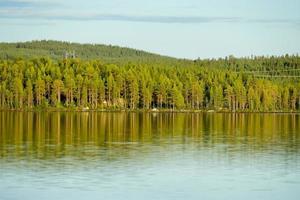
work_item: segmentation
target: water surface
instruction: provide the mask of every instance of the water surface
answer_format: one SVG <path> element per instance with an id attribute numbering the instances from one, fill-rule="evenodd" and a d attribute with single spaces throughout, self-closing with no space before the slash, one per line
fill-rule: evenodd
<path id="1" fill-rule="evenodd" d="M 47 113 L 31 112 L 0 112 L 0 199 L 73 199 L 184 199 L 300 199 L 300 115 L 294 114 L 245 114 L 199 113 L 195 114 L 181 113 L 174 114 L 170 113 L 91 113 L 51 112 Z"/>

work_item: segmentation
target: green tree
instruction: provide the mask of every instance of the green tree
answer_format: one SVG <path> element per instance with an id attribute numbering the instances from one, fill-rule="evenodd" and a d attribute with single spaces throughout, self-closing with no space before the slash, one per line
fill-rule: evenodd
<path id="1" fill-rule="evenodd" d="M 34 98 L 33 91 L 33 86 L 31 80 L 27 80 L 26 83 L 25 91 L 26 97 L 26 104 L 28 108 L 32 108 L 34 105 L 34 101 L 33 103 Z"/>
<path id="2" fill-rule="evenodd" d="M 63 82 L 60 80 L 57 79 L 53 81 L 52 87 L 51 100 L 53 105 L 57 107 L 58 106 L 60 105 L 61 101 L 61 94 L 64 87 Z"/>
<path id="3" fill-rule="evenodd" d="M 42 105 L 43 101 L 44 101 L 45 89 L 45 81 L 43 80 L 39 77 L 36 81 L 35 86 L 35 90 L 36 102 L 38 106 Z"/>

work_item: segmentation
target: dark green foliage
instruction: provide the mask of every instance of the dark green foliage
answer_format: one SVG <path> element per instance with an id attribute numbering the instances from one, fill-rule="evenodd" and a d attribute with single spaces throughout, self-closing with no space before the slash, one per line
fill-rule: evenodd
<path id="1" fill-rule="evenodd" d="M 112 62 L 125 61 L 153 60 L 158 58 L 163 59 L 168 59 L 172 60 L 173 59 L 165 56 L 161 56 L 143 51 L 127 48 L 117 47 L 119 46 L 92 44 L 83 44 L 64 42 L 55 41 L 47 40 L 38 41 L 15 43 L 0 43 L 0 59 L 8 59 L 23 58 L 28 59 L 44 57 L 48 57 L 55 60 L 60 60 L 67 57 L 70 58 L 79 58 L 83 60 L 100 59 L 106 61 Z"/>
<path id="2" fill-rule="evenodd" d="M 109 47 L 102 45 L 83 45 L 57 42 L 53 41 L 9 44 L 1 44 L 0 77 L 0 109 L 23 109 L 36 107 L 43 108 L 50 107 L 81 108 L 88 107 L 94 109 L 149 109 L 153 108 L 174 109 L 208 109 L 238 111 L 293 111 L 300 110 L 300 57 L 296 56 L 237 58 L 231 57 L 214 60 L 183 60 L 155 55 L 150 53 L 117 47 Z M 80 58 L 62 58 L 65 51 L 72 51 L 73 49 Z"/>

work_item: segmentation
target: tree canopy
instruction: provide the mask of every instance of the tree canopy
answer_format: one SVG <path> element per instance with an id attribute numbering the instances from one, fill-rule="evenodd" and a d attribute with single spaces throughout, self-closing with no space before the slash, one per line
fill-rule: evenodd
<path id="1" fill-rule="evenodd" d="M 171 58 L 134 50 L 117 47 L 112 47 L 111 54 L 103 49 L 109 47 L 63 43 L 52 41 L 42 41 L 44 42 L 21 43 L 2 43 L 0 53 L 0 109 L 24 109 L 53 107 L 58 108 L 78 108 L 89 107 L 93 109 L 149 109 L 153 108 L 166 109 L 199 109 L 206 110 L 210 109 L 234 111 L 300 111 L 300 57 L 296 55 L 288 55 L 276 57 L 265 57 L 235 58 L 231 56 L 222 59 L 186 60 Z M 75 45 L 76 51 L 81 57 L 67 56 L 62 52 L 73 52 L 67 45 Z M 22 53 L 13 51 L 14 48 L 22 49 Z M 53 48 L 53 55 L 49 49 Z M 43 47 L 43 43 L 49 44 Z M 97 51 L 102 52 L 98 56 Z M 31 47 L 32 51 L 27 52 Z"/>

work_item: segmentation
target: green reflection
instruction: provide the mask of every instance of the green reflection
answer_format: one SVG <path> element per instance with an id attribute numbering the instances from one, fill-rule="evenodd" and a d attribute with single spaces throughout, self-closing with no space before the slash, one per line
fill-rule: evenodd
<path id="1" fill-rule="evenodd" d="M 201 113 L 169 113 L 115 112 L 9 112 L 0 112 L 0 155 L 2 158 L 9 157 L 28 157 L 46 159 L 61 157 L 68 155 L 80 156 L 86 158 L 99 155 L 95 149 L 99 150 L 120 149 L 124 154 L 132 148 L 138 148 L 138 145 L 150 145 L 150 147 L 158 146 L 163 147 L 173 143 L 190 145 L 194 144 L 201 148 L 209 147 L 220 144 L 239 146 L 239 151 L 243 148 L 253 151 L 259 151 L 274 148 L 274 144 L 283 146 L 286 151 L 298 151 L 300 127 L 300 116 L 296 114 L 257 114 Z"/>

